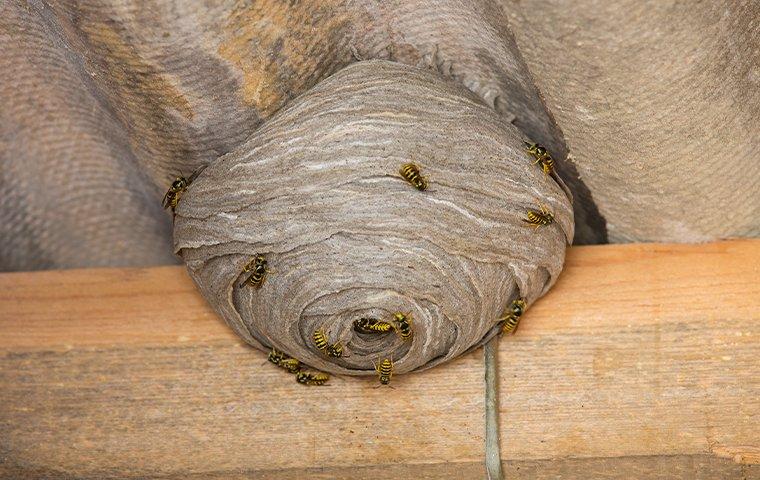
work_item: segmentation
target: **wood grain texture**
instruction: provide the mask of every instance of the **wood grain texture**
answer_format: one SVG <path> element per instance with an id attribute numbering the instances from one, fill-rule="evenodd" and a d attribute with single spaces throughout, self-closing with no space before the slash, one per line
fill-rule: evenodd
<path id="1" fill-rule="evenodd" d="M 394 378 L 395 389 L 377 388 L 365 379 L 335 377 L 328 388 L 303 388 L 238 339 L 204 304 L 184 272 L 176 266 L 139 270 L 81 270 L 0 275 L 0 478 L 127 478 L 163 476 L 181 478 L 483 478 L 483 364 L 480 350 L 428 371 Z M 501 340 L 499 357 L 502 453 L 507 478 L 658 478 L 741 479 L 760 478 L 758 339 L 760 332 L 760 242 L 747 240 L 700 245 L 643 245 L 575 247 L 570 250 L 565 271 L 553 290 L 527 312 L 516 336 Z"/>

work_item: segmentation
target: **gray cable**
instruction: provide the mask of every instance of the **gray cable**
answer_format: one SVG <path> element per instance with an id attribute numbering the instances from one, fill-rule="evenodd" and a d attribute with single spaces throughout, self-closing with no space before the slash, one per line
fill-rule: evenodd
<path id="1" fill-rule="evenodd" d="M 485 442 L 485 462 L 488 480 L 504 480 L 502 469 L 500 454 L 499 427 L 498 412 L 497 389 L 497 357 L 499 336 L 494 336 L 490 341 L 485 344 L 484 351 L 485 375 L 485 417 L 486 421 Z"/>

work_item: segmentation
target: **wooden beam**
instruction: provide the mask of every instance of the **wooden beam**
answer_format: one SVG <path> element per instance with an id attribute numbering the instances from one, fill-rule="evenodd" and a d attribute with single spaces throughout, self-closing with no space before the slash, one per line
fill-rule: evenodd
<path id="1" fill-rule="evenodd" d="M 71 476 L 81 478 L 165 476 L 169 478 L 483 478 L 484 403 L 482 350 L 432 370 L 393 378 L 395 389 L 378 388 L 366 379 L 334 378 L 328 388 L 304 388 L 265 361 L 265 356 L 242 344 L 205 304 L 181 267 L 102 269 L 0 274 L 0 477 L 27 478 Z M 502 455 L 507 478 L 655 478 L 760 478 L 760 240 L 739 240 L 693 246 L 662 244 L 572 247 L 564 274 L 553 290 L 528 310 L 516 335 L 500 341 L 499 358 Z"/>

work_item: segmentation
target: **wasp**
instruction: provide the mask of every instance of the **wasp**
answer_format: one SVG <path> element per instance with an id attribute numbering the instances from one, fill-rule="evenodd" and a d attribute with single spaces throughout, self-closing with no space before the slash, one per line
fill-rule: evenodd
<path id="1" fill-rule="evenodd" d="M 275 349 L 272 349 L 268 356 L 268 360 L 279 367 L 285 369 L 290 373 L 295 374 L 299 372 L 301 367 L 300 361 L 296 359 L 289 357 L 282 352 Z"/>
<path id="2" fill-rule="evenodd" d="M 162 205 L 164 209 L 171 208 L 173 214 L 174 213 L 183 193 L 187 190 L 188 187 L 199 174 L 207 167 L 204 165 L 194 171 L 188 179 L 181 175 L 175 178 L 169 189 L 165 194 L 162 201 Z"/>
<path id="3" fill-rule="evenodd" d="M 268 357 L 268 361 L 274 364 L 275 365 L 279 366 L 282 361 L 282 360 L 286 358 L 286 356 L 284 353 L 273 348 L 271 352 L 269 353 Z"/>
<path id="4" fill-rule="evenodd" d="M 539 227 L 543 225 L 548 225 L 554 222 L 554 218 L 553 214 L 549 211 L 547 206 L 540 204 L 540 211 L 532 210 L 528 210 L 526 218 L 523 219 L 523 221 L 537 229 Z"/>
<path id="5" fill-rule="evenodd" d="M 292 374 L 296 374 L 300 372 L 301 364 L 299 360 L 292 358 L 285 358 L 280 362 L 279 366 L 287 371 Z"/>
<path id="6" fill-rule="evenodd" d="M 313 335 L 313 339 L 316 346 L 319 350 L 325 351 L 329 346 L 329 342 L 326 334 L 323 329 L 319 329 L 314 331 Z"/>
<path id="7" fill-rule="evenodd" d="M 411 337 L 413 333 L 411 328 L 412 320 L 412 316 L 401 313 L 395 313 L 394 316 L 394 329 L 404 341 Z"/>
<path id="8" fill-rule="evenodd" d="M 541 144 L 524 142 L 527 151 L 535 160 L 534 164 L 540 164 L 544 174 L 549 175 L 554 171 L 554 159 L 548 152 L 545 147 L 539 145 Z"/>
<path id="9" fill-rule="evenodd" d="M 336 343 L 328 346 L 324 351 L 328 357 L 339 358 L 344 356 L 344 351 L 341 342 Z"/>
<path id="10" fill-rule="evenodd" d="M 393 372 L 393 364 L 392 360 L 386 358 L 382 361 L 380 365 L 375 365 L 375 369 L 378 374 L 380 385 L 389 385 Z"/>
<path id="11" fill-rule="evenodd" d="M 318 385 L 324 385 L 329 379 L 329 375 L 324 373 L 300 372 L 296 374 L 296 381 L 302 384 L 311 386 Z"/>
<path id="12" fill-rule="evenodd" d="M 266 278 L 266 276 L 270 271 L 267 267 L 267 261 L 264 256 L 257 253 L 252 260 L 245 265 L 243 269 L 243 274 L 250 272 L 252 273 L 239 285 L 241 286 L 248 285 L 257 288 L 261 287 Z"/>
<path id="13" fill-rule="evenodd" d="M 353 322 L 353 327 L 356 332 L 369 334 L 386 333 L 394 328 L 391 323 L 372 318 L 361 318 Z"/>
<path id="14" fill-rule="evenodd" d="M 519 298 L 511 302 L 506 314 L 498 320 L 502 323 L 502 334 L 513 334 L 517 327 L 521 317 L 526 307 L 526 304 L 523 298 Z"/>
<path id="15" fill-rule="evenodd" d="M 330 345 L 328 338 L 323 329 L 319 329 L 313 332 L 313 339 L 315 344 L 318 349 L 324 352 L 328 357 L 339 358 L 344 356 L 344 350 L 341 341 Z"/>
<path id="16" fill-rule="evenodd" d="M 406 163 L 400 168 L 399 172 L 402 177 L 413 186 L 419 190 L 422 191 L 426 190 L 428 185 L 427 178 L 421 175 L 419 166 L 414 163 Z"/>
<path id="17" fill-rule="evenodd" d="M 190 182 L 184 176 L 178 176 L 172 183 L 169 189 L 163 197 L 162 204 L 164 209 L 171 208 L 172 212 L 174 213 L 182 195 L 186 190 Z"/>

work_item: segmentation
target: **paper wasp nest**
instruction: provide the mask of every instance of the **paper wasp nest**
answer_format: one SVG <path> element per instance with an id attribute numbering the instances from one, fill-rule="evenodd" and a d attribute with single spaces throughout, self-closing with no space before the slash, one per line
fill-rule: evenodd
<path id="1" fill-rule="evenodd" d="M 452 358 L 483 342 L 498 331 L 497 320 L 511 301 L 522 295 L 529 306 L 553 284 L 563 267 L 566 246 L 574 236 L 571 200 L 554 178 L 543 173 L 525 153 L 522 134 L 460 85 L 448 82 L 437 73 L 382 61 L 367 61 L 349 66 L 311 89 L 262 125 L 241 147 L 217 160 L 202 172 L 184 194 L 175 215 L 174 244 L 207 300 L 248 343 L 262 349 L 277 348 L 315 368 L 341 374 L 375 374 L 372 362 L 392 357 L 397 374 L 429 367 Z M 355 333 L 351 323 L 362 316 L 389 320 L 396 311 L 413 316 L 413 338 L 404 342 L 397 334 L 371 335 Z M 246 278 L 242 268 L 257 254 L 265 255 L 270 271 L 260 288 L 239 285 Z M 312 332 L 323 327 L 331 342 L 342 341 L 347 357 L 329 359 L 313 345 Z M 430 184 L 425 192 L 416 189 L 399 176 L 399 168 L 408 161 L 418 164 Z M 535 229 L 522 222 L 528 209 L 536 209 L 543 203 L 555 215 L 555 223 Z"/>

